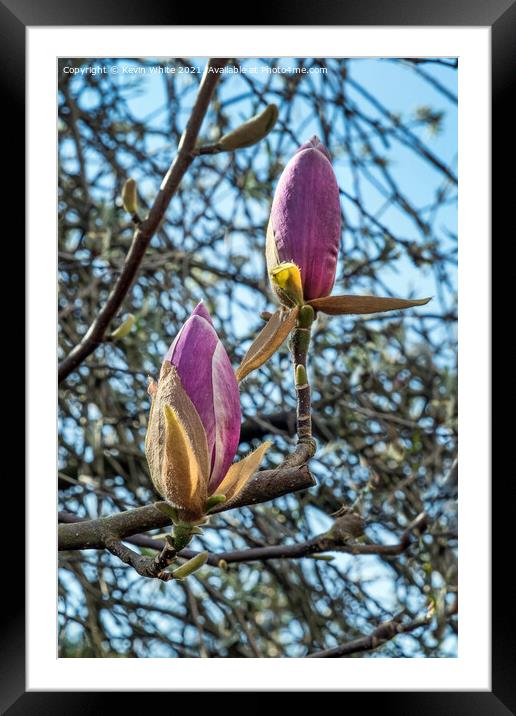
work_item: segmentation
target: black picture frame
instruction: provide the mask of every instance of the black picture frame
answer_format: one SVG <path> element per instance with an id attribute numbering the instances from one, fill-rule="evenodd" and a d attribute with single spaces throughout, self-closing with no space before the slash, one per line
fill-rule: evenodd
<path id="1" fill-rule="evenodd" d="M 516 0 L 348 0 L 344 3 L 337 0 L 281 0 L 277 3 L 251 4 L 245 16 L 244 6 L 231 3 L 204 5 L 202 11 L 203 25 L 293 25 L 482 26 L 491 28 L 492 48 L 492 236 L 497 236 L 498 252 L 504 251 L 504 265 L 508 271 L 507 252 L 515 242 L 513 210 L 514 181 L 505 175 L 508 167 L 514 173 L 516 150 L 514 114 L 508 109 L 516 84 Z M 8 179 L 8 202 L 3 204 L 16 219 L 17 234 L 21 236 L 24 214 L 24 163 L 23 159 L 25 110 L 25 31 L 28 26 L 105 25 L 192 25 L 193 14 L 187 4 L 126 0 L 90 0 L 86 3 L 69 0 L 0 0 L 0 76 L 5 120 L 10 144 L 17 147 L 16 160 L 4 167 L 4 179 Z M 512 582 L 511 558 L 513 541 L 508 531 L 514 507 L 507 497 L 507 486 L 513 479 L 511 465 L 493 473 L 492 691 L 420 692 L 345 692 L 341 706 L 348 711 L 378 708 L 380 713 L 443 716 L 477 715 L 499 716 L 516 713 L 514 617 L 514 598 L 508 585 Z M 25 691 L 25 617 L 23 573 L 23 559 L 11 558 L 8 570 L 7 605 L 2 610 L 2 632 L 0 709 L 11 716 L 33 714 L 102 714 L 121 706 L 121 693 Z M 492 455 L 503 455 L 512 420 L 508 419 L 493 432 Z M 493 284 L 493 326 L 500 322 L 501 292 L 509 282 L 502 278 Z M 9 501 L 20 506 L 24 500 L 22 479 L 12 479 L 9 484 Z M 145 693 L 147 709 L 150 696 L 163 696 L 172 710 L 178 702 L 169 694 Z M 131 708 L 137 707 L 141 695 L 131 693 Z M 20 547 L 21 533 L 16 525 L 17 554 L 22 554 Z"/>

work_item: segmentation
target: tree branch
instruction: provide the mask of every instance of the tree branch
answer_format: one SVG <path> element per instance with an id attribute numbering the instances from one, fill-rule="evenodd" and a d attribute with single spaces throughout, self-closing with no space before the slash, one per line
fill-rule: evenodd
<path id="1" fill-rule="evenodd" d="M 345 539 L 332 537 L 325 533 L 305 542 L 292 545 L 278 545 L 225 552 L 209 553 L 207 563 L 212 566 L 220 566 L 221 561 L 228 564 L 276 559 L 296 559 L 313 556 L 326 552 L 338 552 L 359 555 L 395 556 L 404 552 L 412 542 L 412 532 L 417 529 L 425 529 L 427 517 L 426 513 L 421 513 L 407 528 L 402 534 L 399 542 L 392 545 L 355 543 Z M 144 510 L 150 508 L 139 508 L 115 516 L 93 521 L 83 521 L 75 516 L 67 513 L 59 513 L 59 521 L 66 523 L 59 526 L 59 550 L 106 548 L 136 570 L 141 576 L 164 578 L 162 573 L 164 569 L 176 555 L 171 555 L 166 542 L 141 534 L 134 534 L 127 537 L 122 541 L 146 548 L 161 551 L 156 557 L 144 557 L 124 546 L 119 539 L 109 532 L 97 543 L 80 546 L 68 546 L 92 534 L 102 535 L 101 521 L 111 520 L 110 530 L 112 530 L 113 518 Z M 190 559 L 198 555 L 197 551 L 186 548 L 177 553 L 179 557 Z M 161 527 L 170 524 L 162 513 L 155 509 L 163 519 L 163 523 L 155 526 Z M 222 505 L 218 511 L 224 511 Z"/>
<path id="2" fill-rule="evenodd" d="M 401 616 L 382 624 L 374 630 L 371 634 L 346 643 L 333 648 L 308 654 L 306 658 L 332 658 L 346 656 L 373 650 L 387 641 L 391 640 L 399 634 L 409 632 L 423 626 L 427 626 L 431 621 L 431 615 L 426 615 L 406 624 L 401 623 Z"/>
<path id="3" fill-rule="evenodd" d="M 150 241 L 158 228 L 171 201 L 185 173 L 194 159 L 193 152 L 201 126 L 217 83 L 221 76 L 219 72 L 209 72 L 210 68 L 223 68 L 227 62 L 227 58 L 218 58 L 209 60 L 199 87 L 198 93 L 189 119 L 180 141 L 177 154 L 162 183 L 146 219 L 139 224 L 134 233 L 132 242 L 120 275 L 113 287 L 104 305 L 83 338 L 60 364 L 58 370 L 58 382 L 65 380 L 96 348 L 102 341 L 107 328 L 122 304 L 133 282 Z"/>
<path id="4" fill-rule="evenodd" d="M 114 538 L 106 538 L 105 547 L 122 561 L 131 566 L 142 576 L 150 578 L 158 578 L 164 581 L 173 579 L 172 573 L 164 570 L 176 559 L 177 553 L 171 546 L 166 543 L 161 543 L 163 546 L 160 553 L 153 558 L 151 558 L 141 555 L 125 546 L 121 541 Z"/>
<path id="5" fill-rule="evenodd" d="M 366 544 L 349 541 L 345 539 L 332 537 L 325 533 L 305 542 L 291 545 L 277 545 L 210 554 L 207 562 L 215 566 L 222 560 L 229 564 L 233 563 L 257 561 L 266 561 L 272 559 L 296 559 L 308 557 L 326 552 L 338 552 L 356 555 L 365 555 L 396 556 L 406 551 L 412 542 L 412 535 L 415 530 L 421 530 L 426 528 L 427 513 L 421 513 L 407 528 L 401 536 L 399 542 L 392 545 L 376 544 Z M 197 554 L 190 550 L 183 550 L 179 555 L 189 558 Z M 159 550 L 164 543 L 149 545 L 140 542 L 140 546 L 152 547 Z"/>
<path id="6" fill-rule="evenodd" d="M 373 650 L 382 644 L 393 639 L 400 634 L 409 633 L 421 627 L 428 626 L 434 617 L 432 612 L 405 623 L 402 622 L 403 615 L 399 615 L 393 619 L 378 626 L 371 634 L 346 643 L 333 648 L 308 654 L 306 658 L 330 658 L 341 657 Z M 447 616 L 451 616 L 457 613 L 457 600 L 447 614 Z"/>
<path id="7" fill-rule="evenodd" d="M 106 547 L 106 540 L 120 540 L 153 529 L 165 527 L 171 524 L 170 519 L 154 505 L 150 505 L 133 509 L 98 519 L 69 524 L 60 524 L 58 530 L 58 550 L 102 549 Z M 212 511 L 212 513 L 263 503 L 284 495 L 314 486 L 317 483 L 306 466 L 295 468 L 281 468 L 257 472 L 234 501 L 227 505 L 223 503 Z"/>

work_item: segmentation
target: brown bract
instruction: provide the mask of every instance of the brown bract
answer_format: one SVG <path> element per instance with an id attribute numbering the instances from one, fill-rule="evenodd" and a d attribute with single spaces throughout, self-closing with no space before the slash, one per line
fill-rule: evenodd
<path id="1" fill-rule="evenodd" d="M 226 495 L 225 505 L 230 507 L 249 480 L 257 471 L 266 452 L 273 442 L 267 441 L 263 443 L 254 451 L 240 461 L 231 465 L 224 479 L 217 489 L 215 494 Z"/>
<path id="2" fill-rule="evenodd" d="M 270 318 L 267 323 L 253 342 L 244 357 L 236 373 L 237 380 L 240 381 L 244 378 L 251 372 L 262 365 L 276 352 L 286 339 L 295 325 L 300 307 L 296 306 L 290 309 L 280 308 Z"/>
<path id="3" fill-rule="evenodd" d="M 162 366 L 159 379 L 151 407 L 145 445 L 145 449 L 152 480 L 158 492 L 168 501 L 180 510 L 185 520 L 197 519 L 203 514 L 207 496 L 210 465 L 205 431 L 196 409 L 182 386 L 176 369 L 166 360 Z"/>
<path id="4" fill-rule="evenodd" d="M 182 521 L 192 523 L 202 518 L 206 512 L 206 505 L 209 494 L 210 464 L 206 434 L 197 410 L 182 386 L 177 370 L 166 360 L 162 365 L 158 384 L 152 384 L 152 401 L 145 444 L 145 450 L 152 481 L 157 491 L 176 509 Z M 246 457 L 231 466 L 214 494 L 225 495 L 227 503 L 233 502 L 258 468 L 271 442 L 267 441 Z"/>
<path id="5" fill-rule="evenodd" d="M 406 299 L 387 297 L 343 295 L 339 296 L 330 296 L 314 299 L 306 302 L 316 310 L 331 315 L 360 314 L 368 314 L 408 308 L 427 304 L 431 299 L 430 297 L 421 299 Z"/>

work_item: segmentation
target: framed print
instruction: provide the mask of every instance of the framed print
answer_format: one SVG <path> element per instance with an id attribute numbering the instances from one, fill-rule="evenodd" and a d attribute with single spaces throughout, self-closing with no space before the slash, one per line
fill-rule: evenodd
<path id="1" fill-rule="evenodd" d="M 11 128 L 21 136 L 26 86 L 27 208 L 14 190 L 10 210 L 26 216 L 28 335 L 27 469 L 26 502 L 26 600 L 20 595 L 5 624 L 3 708 L 7 714 L 70 711 L 101 712 L 107 692 L 243 692 L 342 691 L 398 713 L 505 714 L 516 708 L 510 670 L 513 659 L 505 588 L 507 501 L 491 474 L 490 315 L 491 213 L 501 224 L 511 204 L 501 168 L 514 141 L 506 104 L 514 79 L 515 4 L 501 1 L 485 6 L 364 2 L 347 8 L 281 5 L 253 26 L 225 23 L 209 7 L 201 25 L 191 25 L 183 8 L 121 6 L 9 2 L 1 4 L 5 96 L 20 118 Z M 13 167 L 13 186 L 21 187 L 22 162 Z"/>

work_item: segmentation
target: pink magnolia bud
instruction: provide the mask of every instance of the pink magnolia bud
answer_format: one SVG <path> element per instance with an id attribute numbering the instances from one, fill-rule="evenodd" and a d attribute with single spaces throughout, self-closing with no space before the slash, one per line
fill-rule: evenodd
<path id="1" fill-rule="evenodd" d="M 151 478 L 155 487 L 182 522 L 194 525 L 219 504 L 231 505 L 257 470 L 271 442 L 266 442 L 241 460 L 233 463 L 239 444 L 241 417 L 240 400 L 238 384 L 227 354 L 215 331 L 209 313 L 201 302 L 185 323 L 165 356 L 158 381 L 152 381 L 148 391 L 152 398 L 145 444 L 145 449 Z M 188 530 L 189 539 L 193 533 Z"/>
<path id="2" fill-rule="evenodd" d="M 197 410 L 206 434 L 210 464 L 209 493 L 213 492 L 224 478 L 235 456 L 238 447 L 240 435 L 241 414 L 239 388 L 228 355 L 213 326 L 211 317 L 201 301 L 181 329 L 166 355 L 166 360 L 176 367 L 182 386 Z"/>
<path id="3" fill-rule="evenodd" d="M 266 255 L 269 274 L 280 263 L 291 262 L 300 268 L 304 301 L 327 296 L 331 293 L 335 279 L 341 228 L 341 216 L 339 190 L 328 150 L 321 143 L 316 136 L 300 147 L 287 164 L 278 182 L 273 201 L 267 234 Z"/>

